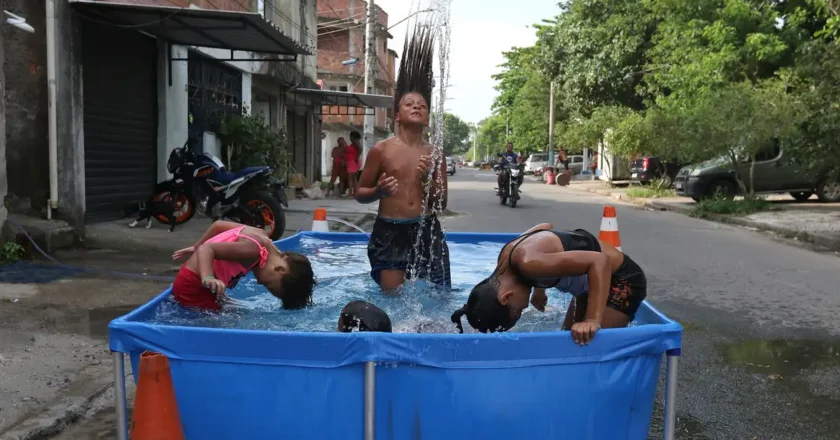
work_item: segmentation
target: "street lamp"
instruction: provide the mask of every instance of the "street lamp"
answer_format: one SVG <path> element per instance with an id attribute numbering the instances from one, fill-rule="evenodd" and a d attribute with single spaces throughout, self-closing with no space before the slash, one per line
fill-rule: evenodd
<path id="1" fill-rule="evenodd" d="M 34 33 L 35 31 L 33 27 L 27 23 L 25 18 L 19 16 L 4 10 L 3 12 L 11 18 L 7 18 L 7 23 L 12 25 L 22 30 L 30 33 Z"/>
<path id="2" fill-rule="evenodd" d="M 356 57 L 355 57 L 350 58 L 350 59 L 342 61 L 341 64 L 345 66 L 353 65 L 357 64 L 358 60 Z"/>

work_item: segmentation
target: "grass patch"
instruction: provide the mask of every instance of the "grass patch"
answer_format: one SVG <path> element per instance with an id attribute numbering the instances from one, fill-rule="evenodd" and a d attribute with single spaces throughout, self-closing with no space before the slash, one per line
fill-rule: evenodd
<path id="1" fill-rule="evenodd" d="M 748 198 L 740 200 L 728 200 L 724 198 L 703 199 L 695 205 L 690 214 L 693 217 L 706 218 L 713 214 L 743 216 L 759 212 L 770 211 L 776 208 L 764 198 Z"/>
<path id="2" fill-rule="evenodd" d="M 626 192 L 627 195 L 631 197 L 642 198 L 651 198 L 672 197 L 676 197 L 675 191 L 669 188 L 641 187 L 632 187 L 634 188 L 629 188 Z"/>

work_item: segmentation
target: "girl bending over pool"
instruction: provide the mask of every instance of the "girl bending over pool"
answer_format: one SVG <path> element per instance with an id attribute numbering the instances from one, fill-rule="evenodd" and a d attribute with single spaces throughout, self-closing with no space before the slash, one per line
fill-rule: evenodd
<path id="1" fill-rule="evenodd" d="M 481 332 L 507 331 L 515 325 L 529 302 L 540 311 L 544 311 L 547 300 L 545 289 L 553 287 L 572 294 L 575 298 L 570 304 L 563 326 L 563 330 L 571 330 L 574 341 L 582 345 L 588 344 L 600 328 L 614 328 L 625 327 L 632 321 L 639 306 L 646 296 L 646 280 L 644 272 L 633 260 L 609 244 L 601 241 L 585 230 L 566 231 L 554 230 L 552 225 L 547 223 L 535 226 L 503 247 L 493 274 L 473 288 L 465 305 L 453 313 L 451 318 L 462 332 L 461 316 L 466 315 L 470 326 Z"/>
<path id="2" fill-rule="evenodd" d="M 263 230 L 227 221 L 215 221 L 194 246 L 176 251 L 173 255 L 174 260 L 188 259 L 180 268 L 172 287 L 174 297 L 181 305 L 220 311 L 227 289 L 235 287 L 241 277 L 252 270 L 258 283 L 266 287 L 271 294 L 280 299 L 284 309 L 298 309 L 310 304 L 315 281 L 311 263 L 305 255 L 289 252 L 280 252 Z"/>

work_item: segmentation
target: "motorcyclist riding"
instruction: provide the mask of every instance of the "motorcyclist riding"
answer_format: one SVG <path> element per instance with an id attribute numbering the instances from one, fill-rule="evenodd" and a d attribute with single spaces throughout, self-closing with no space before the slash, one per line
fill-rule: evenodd
<path id="1" fill-rule="evenodd" d="M 513 165 L 517 165 L 517 154 L 513 150 L 513 143 L 509 141 L 506 145 L 506 151 L 499 154 L 499 162 L 500 169 L 503 169 Z M 501 195 L 501 189 L 504 184 L 504 173 L 499 173 L 497 180 L 498 188 L 497 195 Z"/>

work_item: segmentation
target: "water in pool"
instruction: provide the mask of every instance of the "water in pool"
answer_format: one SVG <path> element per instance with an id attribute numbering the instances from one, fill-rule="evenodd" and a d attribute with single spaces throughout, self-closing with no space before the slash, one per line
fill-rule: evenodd
<path id="1" fill-rule="evenodd" d="M 236 303 L 220 313 L 191 310 L 182 307 L 170 299 L 162 303 L 148 321 L 160 324 L 281 331 L 335 331 L 337 318 L 341 309 L 347 302 L 360 299 L 372 302 L 387 312 L 391 319 L 395 332 L 408 333 L 458 333 L 449 318 L 452 312 L 465 303 L 472 287 L 492 273 L 502 243 L 484 243 L 474 244 L 448 243 L 451 254 L 452 292 L 439 291 L 422 281 L 408 283 L 399 297 L 388 297 L 381 294 L 378 287 L 370 277 L 366 243 L 335 243 L 307 237 L 301 240 L 300 251 L 311 259 L 319 283 L 313 294 L 314 305 L 303 310 L 289 311 L 280 308 L 280 302 L 257 283 L 252 275 L 242 278 L 236 288 L 228 291 L 228 296 Z M 553 290 L 549 292 L 549 305 L 544 313 L 528 308 L 513 331 L 526 332 L 556 330 L 560 328 L 571 297 Z M 464 318 L 465 332 L 473 331 Z"/>

